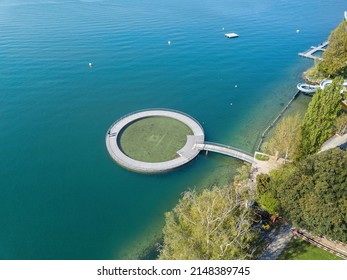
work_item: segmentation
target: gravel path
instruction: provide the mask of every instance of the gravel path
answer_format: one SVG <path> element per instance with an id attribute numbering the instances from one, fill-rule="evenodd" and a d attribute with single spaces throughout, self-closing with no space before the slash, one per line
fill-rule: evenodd
<path id="1" fill-rule="evenodd" d="M 270 242 L 268 246 L 259 259 L 262 260 L 276 260 L 292 238 L 291 227 L 290 225 L 286 224 L 284 224 L 280 229 L 270 233 L 268 237 L 270 240 Z"/>
<path id="2" fill-rule="evenodd" d="M 339 146 L 345 147 L 347 144 L 347 133 L 341 136 L 339 135 L 335 135 L 324 143 L 320 151 L 321 152 L 332 148 L 341 147 Z"/>

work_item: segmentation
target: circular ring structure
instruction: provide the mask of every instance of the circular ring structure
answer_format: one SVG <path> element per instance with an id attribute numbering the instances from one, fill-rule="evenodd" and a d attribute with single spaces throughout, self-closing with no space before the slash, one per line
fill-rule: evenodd
<path id="1" fill-rule="evenodd" d="M 106 146 L 109 153 L 113 160 L 114 160 L 120 165 L 131 170 L 143 173 L 159 173 L 168 171 L 174 169 L 187 163 L 196 157 L 199 153 L 201 149 L 196 144 L 203 144 L 205 135 L 202 127 L 195 119 L 184 113 L 167 109 L 151 109 L 149 110 L 135 112 L 125 116 L 114 123 L 112 125 L 107 132 L 106 137 Z M 162 162 L 144 162 L 131 158 L 123 152 L 119 145 L 121 131 L 130 124 L 138 120 L 149 117 L 156 117 L 154 116 L 166 117 L 175 119 L 183 123 L 189 127 L 193 133 L 193 135 L 187 135 L 187 140 L 184 146 L 176 152 L 178 157 L 174 159 Z"/>

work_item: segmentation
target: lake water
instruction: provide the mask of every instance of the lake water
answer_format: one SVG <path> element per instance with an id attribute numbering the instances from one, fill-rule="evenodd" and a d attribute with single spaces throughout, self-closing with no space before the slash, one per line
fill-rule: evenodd
<path id="1" fill-rule="evenodd" d="M 231 181 L 240 161 L 218 155 L 201 155 L 188 165 L 170 173 L 157 175 L 137 174 L 123 169 L 110 159 L 105 146 L 105 132 L 115 120 L 132 111 L 148 108 L 169 108 L 184 111 L 199 120 L 204 127 L 207 140 L 236 146 L 250 152 L 254 150 L 259 136 L 267 125 L 296 91 L 295 84 L 301 80 L 301 72 L 311 65 L 312 61 L 298 57 L 297 53 L 322 42 L 343 18 L 346 2 L 333 0 L 320 1 L 220 0 L 142 0 L 94 1 L 60 0 L 0 0 L 0 224 L 0 259 L 115 259 L 138 258 L 143 250 L 159 239 L 164 220 L 164 213 L 172 209 L 178 201 L 181 193 L 189 188 L 200 188 L 216 183 L 221 185 Z M 237 32 L 241 37 L 227 40 L 223 35 L 228 32 Z M 307 104 L 308 98 L 300 97 L 298 105 Z"/>

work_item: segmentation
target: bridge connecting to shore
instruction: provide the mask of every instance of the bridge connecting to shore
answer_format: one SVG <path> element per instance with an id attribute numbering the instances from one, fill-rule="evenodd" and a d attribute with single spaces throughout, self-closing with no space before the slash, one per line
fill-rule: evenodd
<path id="1" fill-rule="evenodd" d="M 206 142 L 203 128 L 194 118 L 184 113 L 172 110 L 164 109 L 151 109 L 130 114 L 113 123 L 107 132 L 106 137 L 106 147 L 111 157 L 122 166 L 128 169 L 139 172 L 148 173 L 156 173 L 165 172 L 186 164 L 196 157 L 201 151 L 209 151 L 214 152 L 242 160 L 249 163 L 254 163 L 254 156 L 251 154 L 234 147 L 211 142 Z M 177 157 L 167 161 L 161 162 L 146 162 L 137 160 L 130 157 L 124 153 L 119 144 L 119 138 L 122 130 L 129 125 L 137 120 L 154 116 L 168 117 L 171 118 L 176 119 L 185 124 L 191 129 L 193 135 L 187 135 L 187 140 L 185 145 L 180 150 L 176 152 Z"/>
<path id="2" fill-rule="evenodd" d="M 205 143 L 195 145 L 195 148 L 201 150 L 214 152 L 225 155 L 245 161 L 249 163 L 254 163 L 254 155 L 251 154 L 234 147 L 221 144 L 212 142 L 203 142 Z"/>

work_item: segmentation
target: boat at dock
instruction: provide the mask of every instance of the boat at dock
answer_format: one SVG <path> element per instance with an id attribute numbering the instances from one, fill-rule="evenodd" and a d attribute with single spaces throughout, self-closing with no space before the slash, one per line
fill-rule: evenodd
<path id="1" fill-rule="evenodd" d="M 311 94 L 315 93 L 318 88 L 319 90 L 319 88 L 323 90 L 326 86 L 329 86 L 332 82 L 332 80 L 331 80 L 326 79 L 321 81 L 320 85 L 312 85 L 304 83 L 301 83 L 297 84 L 297 89 L 302 92 L 307 94 Z M 345 90 L 346 92 L 347 84 L 347 80 L 345 80 L 342 85 L 343 87 L 341 91 L 341 95 Z"/>
<path id="2" fill-rule="evenodd" d="M 298 85 L 297 83 L 297 89 L 302 92 L 304 93 L 311 94 L 315 92 L 316 92 L 317 89 L 321 87 L 318 85 L 312 85 L 303 83 L 299 83 Z"/>

